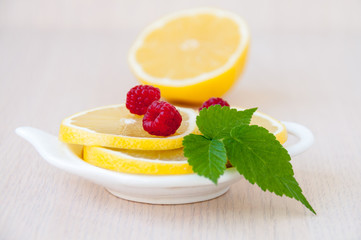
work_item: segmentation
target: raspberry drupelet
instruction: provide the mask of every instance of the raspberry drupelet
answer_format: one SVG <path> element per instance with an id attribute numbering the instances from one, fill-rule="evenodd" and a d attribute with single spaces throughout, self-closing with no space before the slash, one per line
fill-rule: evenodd
<path id="1" fill-rule="evenodd" d="M 168 136 L 174 134 L 180 126 L 182 121 L 182 117 L 178 110 L 172 105 L 166 102 L 162 101 L 154 101 L 148 108 L 143 118 L 143 127 L 145 131 L 152 135 L 163 136 Z"/>
<path id="2" fill-rule="evenodd" d="M 230 106 L 229 103 L 221 98 L 215 98 L 213 97 L 209 99 L 202 104 L 202 105 L 199 109 L 200 112 L 203 108 L 208 108 L 209 106 L 216 105 L 221 105 L 222 107 L 225 106 Z"/>
<path id="3" fill-rule="evenodd" d="M 126 102 L 126 106 L 129 111 L 134 114 L 140 115 L 144 115 L 146 113 L 147 109 L 154 101 L 158 101 L 160 98 L 160 91 L 159 89 L 149 85 L 138 85 L 129 90 L 127 94 Z"/>

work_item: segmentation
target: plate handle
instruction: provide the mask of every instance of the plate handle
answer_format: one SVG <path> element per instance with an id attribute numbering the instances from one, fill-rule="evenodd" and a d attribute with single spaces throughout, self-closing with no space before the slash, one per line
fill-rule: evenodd
<path id="1" fill-rule="evenodd" d="M 297 138 L 297 142 L 293 143 L 294 144 L 287 145 L 287 143 L 285 147 L 291 156 L 295 156 L 305 151 L 309 148 L 311 147 L 314 142 L 314 137 L 312 132 L 306 127 L 300 124 L 292 122 L 282 122 L 285 126 L 287 130 L 288 134 L 295 136 Z"/>

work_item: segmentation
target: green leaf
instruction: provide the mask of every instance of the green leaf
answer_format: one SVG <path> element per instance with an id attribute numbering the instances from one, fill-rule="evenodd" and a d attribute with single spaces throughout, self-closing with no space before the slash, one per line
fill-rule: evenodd
<path id="1" fill-rule="evenodd" d="M 226 168 L 226 164 L 227 160 L 226 151 L 222 142 L 222 141 L 216 139 L 212 140 L 205 137 L 201 135 L 190 134 L 185 137 L 183 141 L 184 149 L 184 156 L 188 158 L 188 162 L 192 167 L 193 171 L 199 175 L 206 177 L 216 184 L 217 184 L 219 178 L 224 172 Z"/>
<path id="2" fill-rule="evenodd" d="M 208 138 L 213 139 L 221 139 L 225 137 L 229 136 L 231 129 L 236 126 L 243 125 L 249 125 L 253 114 L 257 109 L 257 108 L 248 109 L 243 111 L 237 111 L 237 109 L 232 109 L 228 107 L 222 107 L 219 105 L 215 105 L 207 108 L 203 108 L 200 112 L 197 118 L 196 122 L 198 127 L 202 134 Z"/>
<path id="3" fill-rule="evenodd" d="M 302 191 L 294 177 L 294 173 L 290 161 L 291 159 L 287 151 L 276 139 L 274 135 L 268 132 L 265 128 L 257 126 L 242 125 L 232 129 L 230 133 L 230 137 L 225 138 L 223 141 L 227 152 L 227 156 L 232 165 L 235 166 L 239 173 L 243 175 L 247 180 L 253 184 L 256 183 L 261 189 L 265 191 L 267 190 L 281 196 L 285 195 L 289 197 L 294 198 L 302 203 L 311 211 L 316 214 L 311 206 L 302 193 Z"/>

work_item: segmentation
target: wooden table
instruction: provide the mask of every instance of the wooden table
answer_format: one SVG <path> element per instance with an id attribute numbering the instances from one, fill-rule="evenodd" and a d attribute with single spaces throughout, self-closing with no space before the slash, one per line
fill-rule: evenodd
<path id="1" fill-rule="evenodd" d="M 214 0 L 209 5 L 231 10 L 241 15 L 248 21 L 252 35 L 252 43 L 248 65 L 242 79 L 225 97 L 230 103 L 247 107 L 258 106 L 260 110 L 281 120 L 294 121 L 308 126 L 314 133 L 316 142 L 310 150 L 292 160 L 296 178 L 318 215 L 314 215 L 296 201 L 266 193 L 245 181 L 234 184 L 226 194 L 214 200 L 192 204 L 167 206 L 142 204 L 119 199 L 111 195 L 102 187 L 49 166 L 30 145 L 14 133 L 15 127 L 29 125 L 56 134 L 62 119 L 70 114 L 93 107 L 124 102 L 126 91 L 137 83 L 127 64 L 127 52 L 138 33 L 150 22 L 166 13 L 199 5 L 190 0 L 176 2 L 126 1 L 54 1 L 36 0 L 32 1 L 2 0 L 0 4 L 0 232 L 0 239 L 361 239 L 361 233 L 361 67 L 361 2 L 353 0 L 337 1 L 322 0 L 310 1 L 225 1 L 221 4 Z"/>

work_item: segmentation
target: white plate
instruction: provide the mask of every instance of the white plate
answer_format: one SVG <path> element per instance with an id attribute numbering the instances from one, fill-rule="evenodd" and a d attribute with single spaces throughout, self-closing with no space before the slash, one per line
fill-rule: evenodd
<path id="1" fill-rule="evenodd" d="M 87 163 L 80 158 L 81 147 L 76 145 L 71 145 L 60 142 L 57 137 L 37 129 L 30 127 L 20 127 L 16 129 L 16 133 L 31 143 L 43 158 L 49 163 L 63 170 L 89 180 L 105 187 L 111 193 L 118 197 L 129 200 L 140 202 L 156 204 L 178 204 L 189 203 L 208 200 L 219 196 L 225 193 L 232 184 L 242 179 L 242 178 L 234 168 L 229 168 L 220 178 L 217 186 L 209 180 L 194 174 L 156 176 L 148 175 L 120 173 L 94 166 Z M 299 124 L 288 122 L 284 122 L 289 135 L 289 139 L 284 145 L 292 157 L 301 153 L 310 147 L 313 143 L 313 136 L 310 130 Z"/>

